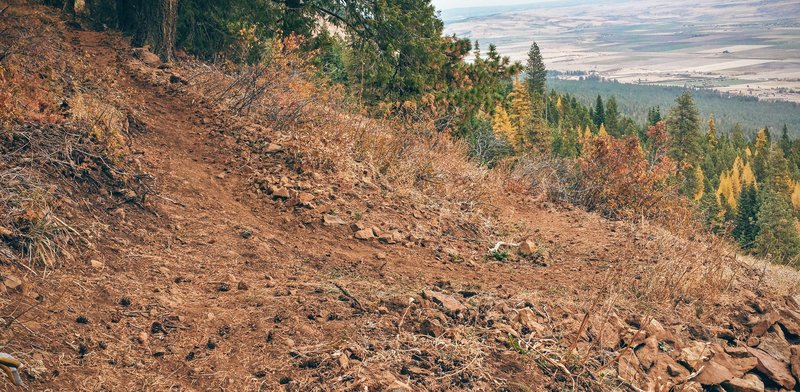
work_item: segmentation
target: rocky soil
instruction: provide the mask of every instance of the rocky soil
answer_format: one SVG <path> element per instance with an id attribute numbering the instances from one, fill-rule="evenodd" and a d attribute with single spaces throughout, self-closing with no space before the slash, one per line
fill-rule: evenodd
<path id="1" fill-rule="evenodd" d="M 557 206 L 530 195 L 499 192 L 492 204 L 476 211 L 422 195 L 392 192 L 376 171 L 354 160 L 347 171 L 310 170 L 299 164 L 310 141 L 266 122 L 220 110 L 192 89 L 199 64 L 188 58 L 183 64 L 162 65 L 145 50 L 132 50 L 122 36 L 89 30 L 78 21 L 64 22 L 53 9 L 14 5 L 0 21 L 0 30 L 28 25 L 40 34 L 16 36 L 16 56 L 36 59 L 30 69 L 45 75 L 63 63 L 72 64 L 55 76 L 42 76 L 51 85 L 73 84 L 60 98 L 65 107 L 74 107 L 77 89 L 125 113 L 126 167 L 143 181 L 123 182 L 56 172 L 33 158 L 29 149 L 13 149 L 0 163 L 0 169 L 41 170 L 76 237 L 61 253 L 60 262 L 45 268 L 28 263 L 12 246 L 23 233 L 18 226 L 0 227 L 0 350 L 22 359 L 26 390 L 392 390 L 500 390 L 794 391 L 800 379 L 800 297 L 788 296 L 758 279 L 762 272 L 705 242 L 681 239 L 650 225 L 610 221 L 570 206 Z M 59 132 L 73 122 L 68 108 L 57 121 L 30 117 L 8 123 L 6 146 L 15 145 L 31 128 Z M 39 39 L 57 43 L 58 53 L 36 57 Z"/>

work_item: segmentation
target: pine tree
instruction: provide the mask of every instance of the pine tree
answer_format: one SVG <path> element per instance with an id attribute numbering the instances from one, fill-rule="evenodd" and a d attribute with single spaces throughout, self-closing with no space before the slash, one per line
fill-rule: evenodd
<path id="1" fill-rule="evenodd" d="M 699 162 L 702 152 L 702 137 L 700 133 L 699 113 L 689 92 L 685 92 L 676 99 L 676 105 L 671 111 L 667 121 L 667 128 L 670 134 L 672 143 L 670 155 L 677 162 L 693 164 Z"/>
<path id="2" fill-rule="evenodd" d="M 528 140 L 533 147 L 541 152 L 544 152 L 550 149 L 550 132 L 545 114 L 546 102 L 546 78 L 547 72 L 538 45 L 534 41 L 529 49 L 527 65 L 525 69 L 527 91 L 530 98 L 532 115 L 530 128 L 526 130 Z"/>
<path id="3" fill-rule="evenodd" d="M 776 146 L 770 148 L 766 181 L 762 193 L 762 199 L 758 214 L 758 220 L 759 232 L 755 240 L 756 250 L 760 255 L 770 255 L 780 262 L 797 265 L 800 257 L 800 235 L 792 208 L 791 199 L 791 182 L 789 178 L 788 165 L 781 149 Z"/>
<path id="4" fill-rule="evenodd" d="M 648 111 L 647 123 L 651 126 L 656 124 L 657 123 L 662 120 L 662 118 L 659 105 L 655 107 L 651 107 Z"/>
<path id="5" fill-rule="evenodd" d="M 612 135 L 618 137 L 621 135 L 619 115 L 618 109 L 617 102 L 614 96 L 611 96 L 606 103 L 604 123 L 607 131 Z"/>
<path id="6" fill-rule="evenodd" d="M 755 241 L 756 251 L 763 256 L 771 256 L 777 261 L 797 266 L 800 253 L 800 237 L 788 198 L 784 194 L 768 187 L 763 193 L 762 201 L 757 218 L 759 231 Z"/>
<path id="7" fill-rule="evenodd" d="M 787 125 L 784 123 L 781 134 L 781 139 L 779 143 L 780 146 L 783 151 L 784 156 L 788 157 L 791 155 L 791 151 L 792 143 L 790 138 L 789 138 Z"/>
<path id="8" fill-rule="evenodd" d="M 738 208 L 735 224 L 732 234 L 744 249 L 752 249 L 755 244 L 755 239 L 759 231 L 759 227 L 757 223 L 759 206 L 757 192 L 754 185 L 747 185 L 740 194 L 737 204 Z"/>
<path id="9" fill-rule="evenodd" d="M 593 121 L 596 127 L 600 127 L 601 124 L 604 124 L 605 120 L 605 111 L 603 101 L 599 94 L 597 97 L 595 106 L 593 110 Z"/>
<path id="10" fill-rule="evenodd" d="M 717 196 L 714 192 L 706 191 L 701 198 L 699 206 L 701 212 L 702 212 L 705 224 L 713 233 L 721 233 L 724 223 L 724 212 L 720 206 L 720 202 Z"/>
<path id="11" fill-rule="evenodd" d="M 528 55 L 527 65 L 525 69 L 528 92 L 532 98 L 543 99 L 545 95 L 546 88 L 545 84 L 547 71 L 544 65 L 540 50 L 536 42 L 533 42 L 529 50 Z"/>
<path id="12" fill-rule="evenodd" d="M 707 140 L 707 147 L 706 151 L 710 151 L 716 146 L 718 142 L 717 135 L 717 130 L 715 122 L 715 118 L 712 112 L 709 117 L 708 123 L 707 134 L 706 136 Z"/>
<path id="13" fill-rule="evenodd" d="M 756 135 L 753 154 L 754 157 L 753 162 L 753 170 L 757 179 L 762 180 L 766 177 L 767 166 L 770 154 L 769 153 L 770 145 L 766 129 L 761 129 Z"/>

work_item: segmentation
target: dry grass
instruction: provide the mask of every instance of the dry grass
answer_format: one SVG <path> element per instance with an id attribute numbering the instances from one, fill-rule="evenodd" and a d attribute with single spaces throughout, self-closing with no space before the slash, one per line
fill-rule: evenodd
<path id="1" fill-rule="evenodd" d="M 492 196 L 503 187 L 498 174 L 469 162 L 466 145 L 453 141 L 448 135 L 436 131 L 432 121 L 404 122 L 398 119 L 376 119 L 365 114 L 358 106 L 347 99 L 339 88 L 328 86 L 317 78 L 307 59 L 295 50 L 297 43 L 288 38 L 285 42 L 277 43 L 268 62 L 253 66 L 244 66 L 226 75 L 220 70 L 211 70 L 206 66 L 196 68 L 190 92 L 199 97 L 213 97 L 212 102 L 225 110 L 245 116 L 245 120 L 263 125 L 262 134 L 251 135 L 249 139 L 264 139 L 283 140 L 291 144 L 294 163 L 305 171 L 323 171 L 356 181 L 366 179 L 395 194 L 418 194 L 456 206 L 455 210 L 471 210 L 479 206 L 491 204 Z"/>
<path id="2" fill-rule="evenodd" d="M 63 23 L 41 8 L 9 7 L 0 17 L 0 123 L 0 224 L 12 232 L 1 240 L 20 255 L 20 264 L 31 271 L 44 273 L 57 266 L 80 242 L 80 236 L 61 210 L 67 197 L 69 188 L 86 187 L 94 193 L 103 188 L 113 192 L 135 179 L 123 170 L 128 118 L 116 105 L 108 91 L 109 76 L 73 49 L 65 40 Z"/>
<path id="3" fill-rule="evenodd" d="M 45 274 L 49 268 L 55 268 L 64 250 L 64 245 L 77 232 L 59 217 L 52 206 L 53 194 L 52 190 L 46 189 L 31 171 L 18 168 L 0 169 L 0 226 L 9 231 L 4 237 L 12 249 L 21 253 L 24 258 L 20 264 L 33 272 L 43 269 Z"/>

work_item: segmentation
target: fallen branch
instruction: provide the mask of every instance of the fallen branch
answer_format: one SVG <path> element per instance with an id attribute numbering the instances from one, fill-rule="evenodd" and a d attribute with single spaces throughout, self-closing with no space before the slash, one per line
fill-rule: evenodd
<path id="1" fill-rule="evenodd" d="M 488 250 L 488 253 L 491 254 L 499 251 L 499 250 L 502 246 L 515 247 L 519 247 L 520 245 L 521 244 L 517 243 L 497 242 L 494 247 Z"/>

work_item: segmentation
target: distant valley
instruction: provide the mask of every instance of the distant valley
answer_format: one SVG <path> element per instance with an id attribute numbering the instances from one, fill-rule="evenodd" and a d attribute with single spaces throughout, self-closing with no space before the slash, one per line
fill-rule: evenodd
<path id="1" fill-rule="evenodd" d="M 547 69 L 565 72 L 581 71 L 620 82 L 647 85 L 711 88 L 724 93 L 757 97 L 761 100 L 778 100 L 800 103 L 800 4 L 791 0 L 761 1 L 629 1 L 607 0 L 586 4 L 576 1 L 548 2 L 514 6 L 469 8 L 445 10 L 441 15 L 446 24 L 446 32 L 479 41 L 484 52 L 490 43 L 496 44 L 501 54 L 509 56 L 514 60 L 524 60 L 529 45 L 535 40 L 541 46 Z"/>

